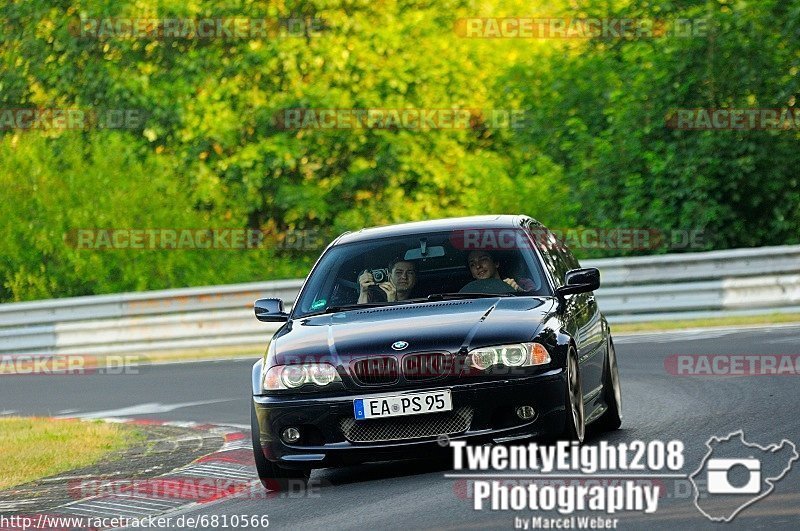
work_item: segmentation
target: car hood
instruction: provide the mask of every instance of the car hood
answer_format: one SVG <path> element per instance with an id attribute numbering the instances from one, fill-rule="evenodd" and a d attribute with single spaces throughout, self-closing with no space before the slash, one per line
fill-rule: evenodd
<path id="1" fill-rule="evenodd" d="M 328 360 L 334 364 L 347 363 L 349 359 L 378 354 L 399 353 L 391 347 L 397 342 L 409 343 L 400 353 L 440 351 L 456 352 L 463 348 L 469 349 L 481 346 L 531 340 L 537 334 L 541 324 L 555 308 L 554 298 L 546 297 L 495 297 L 487 298 L 410 304 L 360 309 L 310 317 L 291 321 L 276 334 L 272 359 L 266 360 L 268 365 Z"/>

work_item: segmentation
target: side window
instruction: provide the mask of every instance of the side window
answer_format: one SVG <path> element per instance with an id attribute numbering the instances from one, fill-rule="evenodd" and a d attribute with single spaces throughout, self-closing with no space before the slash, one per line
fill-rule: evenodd
<path id="1" fill-rule="evenodd" d="M 564 242 L 558 241 L 558 249 L 559 253 L 567 266 L 568 270 L 580 268 L 580 264 L 571 251 Z"/>
<path id="2" fill-rule="evenodd" d="M 571 269 L 568 259 L 568 255 L 563 243 L 556 238 L 556 242 L 551 252 L 555 261 L 556 273 L 559 285 L 563 285 L 564 280 L 566 273 Z"/>
<path id="3" fill-rule="evenodd" d="M 555 287 L 559 287 L 563 285 L 565 272 L 569 269 L 558 251 L 558 249 L 561 244 L 556 238 L 554 234 L 542 226 L 531 226 L 528 230 L 539 252 L 542 256 L 544 263 L 548 273 L 553 279 Z"/>

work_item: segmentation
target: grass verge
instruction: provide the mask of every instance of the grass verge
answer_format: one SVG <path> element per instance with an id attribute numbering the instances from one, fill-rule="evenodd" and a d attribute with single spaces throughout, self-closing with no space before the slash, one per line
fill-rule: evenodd
<path id="1" fill-rule="evenodd" d="M 667 321 L 658 321 L 637 323 L 611 324 L 612 333 L 649 332 L 698 328 L 735 326 L 739 325 L 743 326 L 750 325 L 793 323 L 800 323 L 800 313 L 775 313 L 771 314 L 750 316 L 733 316 L 714 318 Z"/>
<path id="2" fill-rule="evenodd" d="M 197 361 L 217 359 L 246 358 L 252 358 L 254 362 L 262 356 L 268 344 L 266 339 L 263 346 L 253 347 L 221 347 L 212 349 L 208 349 L 176 351 L 167 351 L 142 354 L 139 361 L 144 364 L 153 363 L 164 363 L 180 361 Z M 135 354 L 131 355 L 135 358 Z"/>
<path id="3" fill-rule="evenodd" d="M 66 419 L 62 420 L 38 418 L 2 417 L 0 421 L 0 454 L 6 458 L 0 461 L 0 490 L 10 487 L 96 463 L 110 453 L 121 450 L 144 439 L 142 435 L 134 428 L 125 425 L 104 423 L 100 421 L 88 422 Z"/>

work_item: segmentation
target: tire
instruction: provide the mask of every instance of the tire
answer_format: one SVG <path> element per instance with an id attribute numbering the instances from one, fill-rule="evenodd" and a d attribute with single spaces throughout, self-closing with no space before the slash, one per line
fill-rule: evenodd
<path id="1" fill-rule="evenodd" d="M 566 370 L 567 382 L 565 400 L 566 411 L 564 428 L 561 436 L 561 440 L 575 441 L 582 445 L 584 440 L 586 430 L 583 397 L 578 359 L 577 354 L 574 348 L 570 347 L 568 351 L 566 363 Z"/>
<path id="2" fill-rule="evenodd" d="M 604 399 L 607 406 L 607 409 L 596 422 L 597 427 L 603 431 L 612 431 L 618 429 L 621 425 L 622 421 L 621 406 L 621 389 L 617 362 L 615 350 L 612 339 L 609 336 L 608 349 L 608 353 L 603 375 L 603 387 Z"/>
<path id="3" fill-rule="evenodd" d="M 310 476 L 310 469 L 301 470 L 289 469 L 280 467 L 267 459 L 264 455 L 259 436 L 260 429 L 258 423 L 254 405 L 251 397 L 251 429 L 254 458 L 258 475 L 261 482 L 265 489 L 272 491 L 306 490 Z"/>

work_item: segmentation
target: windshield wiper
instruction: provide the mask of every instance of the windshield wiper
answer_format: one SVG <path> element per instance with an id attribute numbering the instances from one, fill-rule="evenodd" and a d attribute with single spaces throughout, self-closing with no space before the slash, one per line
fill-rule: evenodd
<path id="1" fill-rule="evenodd" d="M 511 297 L 515 295 L 514 293 L 501 293 L 497 294 L 477 293 L 465 293 L 451 292 L 434 294 L 421 298 L 406 299 L 401 301 L 383 302 L 367 303 L 333 306 L 327 307 L 324 311 L 306 315 L 302 317 L 310 317 L 316 315 L 328 314 L 351 310 L 372 308 L 376 307 L 401 305 L 412 303 L 449 300 L 485 298 L 506 297 Z"/>
<path id="2" fill-rule="evenodd" d="M 464 299 L 483 298 L 506 297 L 513 296 L 513 293 L 500 293 L 496 294 L 480 293 L 456 292 L 451 292 L 449 293 L 439 293 L 430 295 L 424 299 L 430 301 L 451 300 Z"/>
<path id="3" fill-rule="evenodd" d="M 350 310 L 384 306 L 389 305 L 389 302 L 377 302 L 375 303 L 369 303 L 353 304 L 327 307 L 322 313 L 324 314 L 333 313 Z"/>

